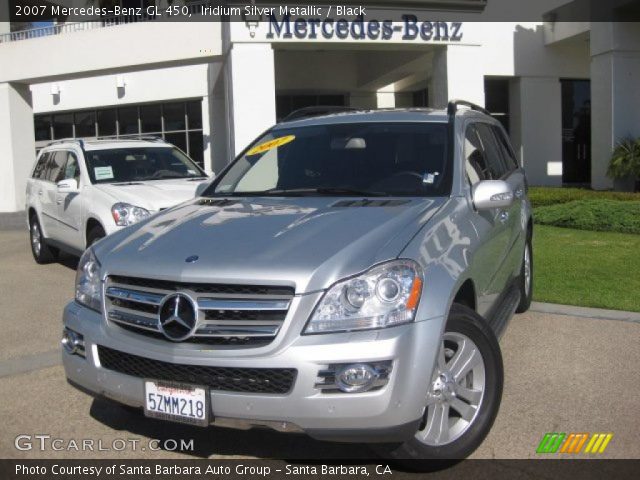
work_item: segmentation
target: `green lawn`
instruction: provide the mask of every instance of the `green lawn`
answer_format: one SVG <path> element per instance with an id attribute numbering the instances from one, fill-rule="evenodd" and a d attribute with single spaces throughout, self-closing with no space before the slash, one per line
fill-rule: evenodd
<path id="1" fill-rule="evenodd" d="M 577 230 L 539 225 L 534 227 L 534 300 L 544 302 L 631 311 L 640 311 L 640 235 Z"/>

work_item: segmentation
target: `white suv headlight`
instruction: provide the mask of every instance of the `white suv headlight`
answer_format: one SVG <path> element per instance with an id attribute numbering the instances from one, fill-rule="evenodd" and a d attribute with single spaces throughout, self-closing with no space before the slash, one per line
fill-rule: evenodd
<path id="1" fill-rule="evenodd" d="M 101 265 L 96 258 L 92 248 L 85 251 L 79 262 L 76 275 L 76 279 L 75 298 L 77 302 L 94 310 L 101 311 L 102 301 Z"/>
<path id="2" fill-rule="evenodd" d="M 120 202 L 113 205 L 111 209 L 112 215 L 117 226 L 127 226 L 132 225 L 152 215 L 149 211 L 141 207 L 136 206 L 126 203 Z"/>
<path id="3" fill-rule="evenodd" d="M 415 262 L 410 260 L 396 260 L 374 267 L 362 275 L 338 282 L 327 291 L 319 303 L 306 326 L 304 333 L 309 334 L 384 328 L 414 321 L 422 290 L 423 280 L 422 268 Z"/>

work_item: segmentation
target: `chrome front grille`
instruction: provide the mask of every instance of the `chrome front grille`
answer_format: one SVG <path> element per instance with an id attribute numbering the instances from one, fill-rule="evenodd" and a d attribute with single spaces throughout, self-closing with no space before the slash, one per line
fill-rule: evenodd
<path id="1" fill-rule="evenodd" d="M 169 295 L 179 292 L 192 298 L 197 308 L 197 325 L 192 336 L 185 341 L 199 343 L 231 346 L 235 347 L 263 345 L 270 343 L 280 330 L 285 319 L 295 292 L 292 287 L 270 286 L 225 285 L 176 282 L 118 276 L 108 276 L 105 286 L 105 310 L 107 320 L 136 333 L 149 335 L 169 341 L 163 334 L 159 320 L 159 309 L 164 299 Z"/>

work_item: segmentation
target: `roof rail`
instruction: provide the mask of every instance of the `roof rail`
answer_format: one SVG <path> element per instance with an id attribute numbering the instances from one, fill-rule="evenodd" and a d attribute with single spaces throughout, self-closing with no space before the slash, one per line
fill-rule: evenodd
<path id="1" fill-rule="evenodd" d="M 125 134 L 127 135 L 113 136 L 107 136 L 95 137 L 91 140 L 111 141 L 126 140 L 135 140 L 152 141 L 165 143 L 165 140 L 161 136 L 144 134 L 141 135 L 137 134 Z"/>
<path id="2" fill-rule="evenodd" d="M 455 115 L 457 111 L 459 106 L 463 106 L 467 107 L 472 110 L 480 112 L 490 116 L 492 114 L 488 110 L 478 105 L 468 101 L 459 99 L 453 99 L 448 103 L 447 112 L 449 116 Z"/>
<path id="3" fill-rule="evenodd" d="M 45 146 L 48 147 L 52 145 L 63 143 L 78 143 L 81 149 L 84 149 L 84 140 L 79 138 L 64 138 L 60 139 L 57 139 L 50 142 Z"/>
<path id="4" fill-rule="evenodd" d="M 352 112 L 360 109 L 344 106 L 312 106 L 299 109 L 294 111 L 281 120 L 281 122 L 285 122 L 318 116 L 337 113 Z"/>

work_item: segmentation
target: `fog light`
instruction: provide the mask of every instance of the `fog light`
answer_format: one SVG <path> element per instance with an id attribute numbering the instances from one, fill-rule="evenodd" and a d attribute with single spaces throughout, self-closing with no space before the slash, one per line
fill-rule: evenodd
<path id="1" fill-rule="evenodd" d="M 379 374 L 372 366 L 365 364 L 356 364 L 352 365 L 347 365 L 343 367 L 336 372 L 335 381 L 339 389 L 345 392 L 350 393 L 363 392 L 371 389 L 379 376 Z"/>
<path id="2" fill-rule="evenodd" d="M 80 334 L 70 329 L 65 327 L 63 333 L 61 343 L 64 349 L 68 354 L 73 355 L 85 356 L 85 347 L 83 335 Z"/>

